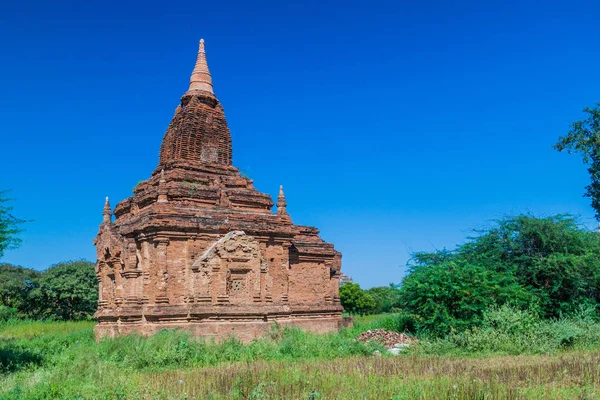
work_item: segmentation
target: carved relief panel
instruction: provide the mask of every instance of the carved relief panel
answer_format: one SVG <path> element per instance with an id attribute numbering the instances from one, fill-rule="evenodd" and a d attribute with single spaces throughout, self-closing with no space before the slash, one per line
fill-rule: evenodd
<path id="1" fill-rule="evenodd" d="M 202 302 L 210 301 L 216 304 L 248 304 L 261 298 L 261 288 L 263 287 L 261 275 L 266 273 L 265 269 L 261 268 L 264 264 L 258 241 L 240 230 L 229 233 L 211 245 L 202 256 L 195 261 L 192 267 L 194 274 L 194 290 L 196 294 L 197 301 Z"/>

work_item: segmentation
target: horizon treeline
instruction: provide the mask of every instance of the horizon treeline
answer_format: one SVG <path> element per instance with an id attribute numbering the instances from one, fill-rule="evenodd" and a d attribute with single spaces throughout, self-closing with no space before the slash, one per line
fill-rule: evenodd
<path id="1" fill-rule="evenodd" d="M 39 271 L 28 268 L 0 262 L 0 321 L 14 318 L 25 319 L 80 320 L 91 319 L 97 308 L 98 292 L 98 284 L 95 274 L 95 268 L 94 263 L 84 260 L 77 260 L 58 263 L 43 271 Z"/>

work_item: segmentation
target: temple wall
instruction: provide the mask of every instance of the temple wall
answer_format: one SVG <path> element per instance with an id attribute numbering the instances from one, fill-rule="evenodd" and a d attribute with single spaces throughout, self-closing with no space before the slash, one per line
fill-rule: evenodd
<path id="1" fill-rule="evenodd" d="M 308 262 L 300 262 L 291 265 L 289 276 L 290 288 L 289 298 L 290 304 L 312 304 L 325 302 L 325 297 L 331 295 L 330 276 L 329 268 L 324 263 Z"/>
<path id="2" fill-rule="evenodd" d="M 189 322 L 184 320 L 165 323 L 145 322 L 123 324 L 113 323 L 101 323 L 94 328 L 98 338 L 130 334 L 134 333 L 149 336 L 154 334 L 163 329 L 177 329 L 190 332 L 192 336 L 201 337 L 208 341 L 212 339 L 219 341 L 234 337 L 244 342 L 249 342 L 256 337 L 266 335 L 270 332 L 275 321 L 281 326 L 292 325 L 316 333 L 325 333 L 337 331 L 340 327 L 341 321 L 340 316 L 324 316 L 316 318 L 304 318 L 284 317 L 270 321 L 258 320 L 233 321 L 225 320 L 217 321 Z"/>
<path id="3" fill-rule="evenodd" d="M 186 258 L 187 248 L 187 239 L 170 239 L 167 249 L 167 276 L 168 274 L 167 284 L 169 288 L 168 293 L 169 304 L 184 304 L 187 283 L 186 278 L 186 267 L 187 262 Z"/>
<path id="4" fill-rule="evenodd" d="M 207 301 L 212 304 L 237 303 L 268 303 L 279 304 L 287 302 L 289 287 L 288 271 L 289 260 L 287 248 L 280 243 L 264 243 L 245 235 L 244 251 L 252 251 L 247 254 L 239 253 L 238 243 L 225 242 L 229 249 L 224 248 L 209 256 L 204 254 L 224 236 L 208 235 L 197 238 L 170 238 L 163 236 L 138 241 L 133 247 L 133 265 L 126 270 L 112 262 L 101 268 L 98 273 L 101 291 L 101 299 L 107 302 L 108 307 L 116 307 L 126 299 L 141 301 L 145 299 L 144 304 L 160 304 L 179 305 Z M 209 257 L 201 263 L 202 267 L 198 263 L 201 257 Z"/>
<path id="5" fill-rule="evenodd" d="M 270 280 L 269 284 L 270 288 L 270 296 L 275 303 L 286 302 L 288 301 L 288 257 L 281 244 L 275 243 L 269 243 L 264 248 L 263 253 L 268 266 L 268 271 L 267 275 Z"/>

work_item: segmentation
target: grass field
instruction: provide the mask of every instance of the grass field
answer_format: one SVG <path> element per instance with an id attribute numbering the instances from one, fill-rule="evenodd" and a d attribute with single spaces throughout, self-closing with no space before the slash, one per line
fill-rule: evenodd
<path id="1" fill-rule="evenodd" d="M 163 332 L 151 338 L 125 337 L 98 343 L 93 340 L 92 322 L 42 322 L 12 321 L 0 324 L 0 399 L 37 399 L 50 398 L 75 399 L 396 399 L 600 399 L 600 351 L 593 347 L 557 351 L 551 354 L 523 355 L 512 356 L 463 352 L 432 355 L 417 346 L 405 355 L 376 357 L 373 352 L 381 347 L 376 344 L 366 344 L 353 340 L 362 331 L 379 326 L 384 316 L 358 318 L 354 327 L 336 334 L 315 335 L 292 329 L 274 329 L 272 336 L 244 345 L 232 339 L 220 344 L 197 342 L 178 332 Z"/>

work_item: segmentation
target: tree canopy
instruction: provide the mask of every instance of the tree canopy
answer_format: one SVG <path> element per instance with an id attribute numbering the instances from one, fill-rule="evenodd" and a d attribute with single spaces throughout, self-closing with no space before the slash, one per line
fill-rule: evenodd
<path id="1" fill-rule="evenodd" d="M 6 204 L 12 199 L 5 197 L 7 192 L 5 191 L 0 191 L 0 258 L 2 258 L 5 250 L 16 248 L 20 245 L 21 239 L 17 236 L 22 230 L 18 226 L 26 221 L 11 215 L 12 208 Z"/>
<path id="2" fill-rule="evenodd" d="M 42 304 L 40 312 L 42 316 L 65 320 L 71 320 L 91 318 L 97 307 L 98 295 L 98 284 L 95 273 L 95 267 L 93 263 L 83 260 L 64 262 L 55 265 L 46 270 L 41 277 L 39 292 L 33 294 L 40 297 Z"/>
<path id="3" fill-rule="evenodd" d="M 345 311 L 351 314 L 358 314 L 363 315 L 372 313 L 376 306 L 375 300 L 365 291 L 361 289 L 359 284 L 350 282 L 348 282 L 341 285 L 339 293 L 342 306 L 344 307 Z"/>
<path id="4" fill-rule="evenodd" d="M 452 251 L 445 250 L 431 253 L 418 253 L 414 255 L 411 268 L 401 287 L 401 304 L 405 311 L 418 316 L 417 327 L 439 334 L 467 328 L 480 322 L 484 311 L 491 305 L 509 303 L 518 307 L 536 310 L 543 318 L 554 318 L 572 311 L 582 304 L 600 305 L 600 235 L 579 226 L 573 217 L 564 215 L 540 218 L 524 214 L 499 220 L 489 229 L 476 232 L 475 236 Z"/>
<path id="5" fill-rule="evenodd" d="M 588 172 L 590 176 L 590 183 L 586 188 L 585 196 L 591 198 L 591 205 L 595 212 L 596 219 L 600 222 L 600 102 L 594 107 L 587 107 L 583 111 L 589 115 L 586 119 L 574 122 L 571 127 L 566 136 L 560 137 L 558 141 L 553 147 L 559 151 L 566 151 L 569 153 L 576 153 L 581 155 L 584 163 L 588 165 Z"/>
<path id="6" fill-rule="evenodd" d="M 12 316 L 23 317 L 32 316 L 35 312 L 35 306 L 32 302 L 30 297 L 32 291 L 39 287 L 40 272 L 30 269 L 8 264 L 0 264 L 0 307 L 3 307 L 2 318 L 6 318 Z"/>
<path id="7" fill-rule="evenodd" d="M 97 283 L 93 263 L 82 260 L 59 263 L 42 272 L 8 264 L 0 264 L 0 320 L 13 317 L 20 318 L 36 318 L 65 320 L 88 319 L 92 317 L 97 307 Z"/>

